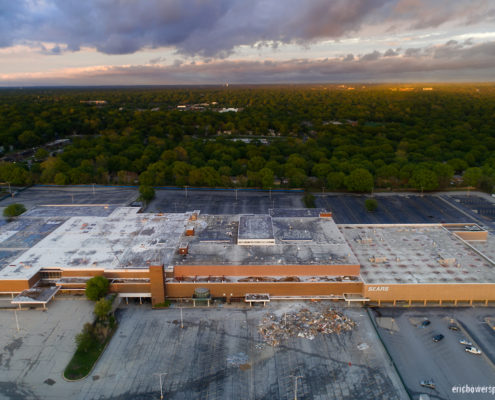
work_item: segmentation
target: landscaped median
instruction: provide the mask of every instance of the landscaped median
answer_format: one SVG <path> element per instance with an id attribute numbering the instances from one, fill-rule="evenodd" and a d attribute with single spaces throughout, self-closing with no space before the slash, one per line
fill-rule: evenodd
<path id="1" fill-rule="evenodd" d="M 97 316 L 94 322 L 85 324 L 82 332 L 77 335 L 75 339 L 77 344 L 76 352 L 65 369 L 64 374 L 65 379 L 74 381 L 82 379 L 89 375 L 98 360 L 117 329 L 117 324 L 115 318 L 111 313 L 113 303 L 116 297 L 115 295 L 104 297 L 109 286 L 104 282 L 105 278 L 101 277 L 94 277 L 96 285 L 102 288 L 97 296 L 92 296 L 93 287 L 93 282 L 88 281 L 86 293 L 88 297 L 100 299 L 95 303 L 94 314 Z"/>

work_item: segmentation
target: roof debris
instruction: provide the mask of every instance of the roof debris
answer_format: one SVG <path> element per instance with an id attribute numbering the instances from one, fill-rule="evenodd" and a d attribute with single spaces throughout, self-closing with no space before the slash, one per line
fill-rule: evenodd
<path id="1" fill-rule="evenodd" d="M 355 327 L 356 323 L 341 312 L 331 308 L 313 312 L 305 308 L 296 312 L 283 314 L 279 317 L 270 313 L 265 315 L 258 327 L 258 331 L 266 343 L 272 346 L 277 346 L 283 341 L 293 337 L 297 337 L 306 338 L 312 340 L 319 334 L 324 334 L 339 333 L 352 330 Z"/>

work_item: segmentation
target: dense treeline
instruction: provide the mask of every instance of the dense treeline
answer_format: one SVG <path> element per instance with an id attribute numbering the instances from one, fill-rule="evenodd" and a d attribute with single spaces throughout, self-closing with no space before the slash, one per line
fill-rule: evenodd
<path id="1" fill-rule="evenodd" d="M 0 145 L 7 157 L 28 147 L 38 149 L 30 160 L 0 163 L 0 181 L 22 184 L 34 182 L 62 184 L 98 183 L 139 183 L 144 185 L 239 186 L 273 187 L 277 185 L 292 187 L 325 187 L 329 190 L 369 191 L 374 187 L 411 187 L 428 190 L 450 186 L 454 175 L 462 175 L 466 184 L 491 191 L 495 185 L 495 85 L 434 86 L 432 91 L 425 91 L 418 85 L 411 91 L 392 90 L 391 86 L 357 87 L 353 90 L 334 86 L 163 88 L 103 89 L 5 89 L 0 92 Z M 43 150 L 43 145 L 60 138 L 71 138 L 71 144 L 58 154 Z M 225 107 L 239 108 L 238 112 L 218 112 Z M 92 100 L 105 100 L 104 104 L 84 103 Z M 184 111 L 177 109 L 178 104 L 186 106 Z"/>

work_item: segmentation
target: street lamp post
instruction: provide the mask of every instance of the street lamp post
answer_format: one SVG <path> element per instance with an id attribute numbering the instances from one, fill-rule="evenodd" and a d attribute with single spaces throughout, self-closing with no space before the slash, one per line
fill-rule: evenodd
<path id="1" fill-rule="evenodd" d="M 180 307 L 180 311 L 181 325 L 180 324 L 182 330 L 183 326 L 184 328 L 183 323 L 183 312 L 182 307 Z"/>
<path id="2" fill-rule="evenodd" d="M 167 373 L 162 372 L 160 373 L 156 373 L 153 375 L 157 375 L 159 376 L 160 384 L 160 400 L 163 400 L 164 398 L 163 393 L 162 376 L 167 375 Z"/>
<path id="3" fill-rule="evenodd" d="M 20 330 L 17 314 L 17 310 L 15 308 L 14 311 L 16 326 L 17 332 L 21 331 Z"/>
<path id="4" fill-rule="evenodd" d="M 299 378 L 303 378 L 303 376 L 297 375 L 290 375 L 295 379 L 294 382 L 294 400 L 297 400 L 297 394 L 298 380 Z"/>

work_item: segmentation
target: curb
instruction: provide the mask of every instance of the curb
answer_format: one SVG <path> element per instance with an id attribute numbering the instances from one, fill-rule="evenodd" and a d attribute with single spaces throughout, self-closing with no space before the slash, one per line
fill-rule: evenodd
<path id="1" fill-rule="evenodd" d="M 118 323 L 111 335 L 108 339 L 107 342 L 101 352 L 97 359 L 95 361 L 92 367 L 88 373 L 84 376 L 78 379 L 72 379 L 66 378 L 64 374 L 65 370 L 61 373 L 63 379 L 68 382 L 76 382 L 81 381 L 85 379 L 92 374 L 92 373 L 96 367 L 101 357 L 102 357 L 111 341 L 114 335 L 118 328 Z"/>

